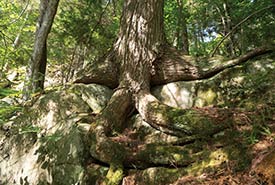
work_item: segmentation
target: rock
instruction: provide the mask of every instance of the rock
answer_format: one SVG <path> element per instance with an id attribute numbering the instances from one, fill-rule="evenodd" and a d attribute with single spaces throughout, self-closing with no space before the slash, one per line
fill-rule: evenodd
<path id="1" fill-rule="evenodd" d="M 1 99 L 0 100 L 0 104 L 3 103 L 10 105 L 18 104 L 17 103 L 17 102 L 16 98 L 12 97 L 5 97 Z"/>
<path id="2" fill-rule="evenodd" d="M 75 84 L 71 89 L 75 92 L 80 96 L 81 96 L 82 100 L 88 104 L 93 111 L 95 113 L 99 113 L 105 106 L 111 97 L 113 93 L 112 90 L 105 86 L 100 85 L 96 84 L 82 85 L 84 84 Z"/>
<path id="3" fill-rule="evenodd" d="M 86 129 L 79 129 L 76 123 L 81 122 L 82 126 L 87 118 L 91 116 L 91 108 L 96 111 L 101 111 L 110 96 L 111 91 L 97 85 L 83 85 L 79 84 L 68 89 L 49 93 L 40 97 L 31 108 L 25 110 L 22 115 L 13 120 L 11 128 L 7 131 L 0 127 L 0 184 L 79 184 L 87 184 L 87 176 L 91 173 L 87 171 L 86 165 L 89 153 L 85 148 L 84 135 L 87 130 L 87 122 L 84 126 Z M 93 104 L 89 106 L 82 98 L 83 98 L 79 92 L 85 93 L 86 100 L 93 100 Z M 110 94 L 105 95 L 103 90 L 104 98 L 99 97 L 99 91 L 103 89 Z"/>
<path id="4" fill-rule="evenodd" d="M 18 71 L 14 70 L 15 71 L 11 71 L 7 76 L 7 79 L 10 81 L 15 81 L 16 79 L 19 75 Z"/>
<path id="5" fill-rule="evenodd" d="M 203 82 L 201 81 L 197 81 L 187 82 L 183 81 L 170 83 L 165 85 L 155 87 L 152 89 L 152 93 L 162 102 L 168 105 L 173 107 L 185 109 L 190 108 L 195 106 L 198 107 L 208 106 L 211 105 L 216 104 L 216 100 L 218 96 L 218 88 L 213 87 L 213 80 L 204 80 Z"/>
<path id="6" fill-rule="evenodd" d="M 184 108 L 190 108 L 193 106 L 194 102 L 195 94 L 196 90 L 195 88 L 196 82 L 173 82 L 175 83 L 171 83 L 164 85 L 155 87 L 152 89 L 152 93 L 162 102 L 168 105 L 173 107 Z"/>

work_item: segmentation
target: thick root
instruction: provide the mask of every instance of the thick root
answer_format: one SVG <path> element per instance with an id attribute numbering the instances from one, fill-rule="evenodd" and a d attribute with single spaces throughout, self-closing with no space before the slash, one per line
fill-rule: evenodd
<path id="1" fill-rule="evenodd" d="M 136 107 L 143 119 L 153 127 L 166 133 L 180 137 L 193 136 L 195 135 L 203 137 L 205 136 L 212 135 L 229 127 L 231 122 L 232 115 L 228 110 L 223 110 L 213 109 L 214 112 L 204 112 L 200 109 L 184 109 L 186 110 L 171 107 L 164 104 L 159 101 L 149 92 L 140 92 L 137 96 L 137 102 Z M 222 122 L 227 123 L 222 125 Z"/>

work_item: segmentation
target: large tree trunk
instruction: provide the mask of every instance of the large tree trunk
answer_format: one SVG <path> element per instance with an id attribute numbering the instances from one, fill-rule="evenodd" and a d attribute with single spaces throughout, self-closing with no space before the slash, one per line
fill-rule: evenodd
<path id="1" fill-rule="evenodd" d="M 137 143 L 129 146 L 125 141 L 117 136 L 126 126 L 126 120 L 133 111 L 136 108 L 142 119 L 148 123 L 154 128 L 159 130 L 165 134 L 175 136 L 179 138 L 178 142 L 181 143 L 189 142 L 195 138 L 201 138 L 208 137 L 230 126 L 231 125 L 220 124 L 222 119 L 225 123 L 230 122 L 232 115 L 229 111 L 213 111 L 213 113 L 196 109 L 191 109 L 183 110 L 170 107 L 162 103 L 150 93 L 150 88 L 152 84 L 158 84 L 181 80 L 193 80 L 211 77 L 225 69 L 237 65 L 246 61 L 251 58 L 271 51 L 270 49 L 262 48 L 253 51 L 234 60 L 225 61 L 222 65 L 207 69 L 201 69 L 194 63 L 194 59 L 186 56 L 172 48 L 166 46 L 163 30 L 163 0 L 125 0 L 119 36 L 114 48 L 105 61 L 101 61 L 97 66 L 97 70 L 91 70 L 92 74 L 76 81 L 77 82 L 91 83 L 91 82 L 104 84 L 114 88 L 114 93 L 105 109 L 99 114 L 91 125 L 88 140 L 92 157 L 102 162 L 111 165 L 105 181 L 106 184 L 118 184 L 123 176 L 123 167 L 135 166 L 139 168 L 142 168 L 154 165 L 170 165 L 170 156 L 179 156 L 172 162 L 179 166 L 185 166 L 200 157 L 200 154 L 192 155 L 192 152 L 188 151 L 183 148 L 166 143 Z M 103 73 L 106 78 L 102 78 Z"/>
<path id="2" fill-rule="evenodd" d="M 47 41 L 48 35 L 51 29 L 58 6 L 59 0 L 41 0 L 40 5 L 40 13 L 39 18 L 37 24 L 37 28 L 35 37 L 34 48 L 26 73 L 26 78 L 24 86 L 24 99 L 28 99 L 29 98 L 31 93 L 39 92 L 43 91 L 44 87 L 44 82 L 46 69 L 47 59 Z"/>

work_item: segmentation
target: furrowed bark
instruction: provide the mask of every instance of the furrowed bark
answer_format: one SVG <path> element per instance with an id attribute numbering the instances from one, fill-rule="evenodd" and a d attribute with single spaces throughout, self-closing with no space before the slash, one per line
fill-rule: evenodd
<path id="1" fill-rule="evenodd" d="M 156 143 L 128 142 L 118 137 L 119 133 L 124 127 L 127 116 L 134 106 L 142 118 L 153 127 L 167 134 L 176 136 L 180 138 L 179 143 L 192 142 L 197 138 L 207 138 L 231 126 L 232 116 L 231 112 L 214 111 L 208 112 L 193 108 L 184 110 L 170 107 L 157 100 L 150 92 L 151 85 L 155 85 L 182 80 L 194 80 L 208 78 L 226 69 L 242 63 L 256 56 L 264 54 L 271 50 L 259 49 L 233 60 L 226 61 L 219 66 L 215 67 L 215 64 L 210 63 L 214 69 L 209 68 L 205 70 L 200 68 L 195 58 L 189 57 L 174 49 L 165 46 L 165 42 L 163 28 L 163 0 L 142 0 L 138 1 L 130 0 L 125 0 L 123 14 L 121 20 L 121 26 L 118 39 L 114 46 L 113 56 L 104 63 L 100 63 L 95 70 L 91 70 L 89 75 L 84 78 L 76 80 L 76 82 L 88 83 L 93 82 L 104 84 L 112 88 L 117 87 L 106 108 L 96 117 L 96 121 L 91 124 L 91 128 L 89 134 L 90 153 L 93 158 L 110 165 L 110 169 L 106 178 L 106 183 L 110 183 L 114 180 L 115 184 L 119 183 L 119 179 L 113 179 L 109 178 L 114 174 L 122 178 L 123 167 L 128 167 L 135 166 L 142 168 L 161 165 L 168 166 L 184 166 L 200 159 L 200 155 L 183 147 L 175 146 L 170 143 Z"/>
<path id="2" fill-rule="evenodd" d="M 163 48 L 164 52 L 157 57 L 157 58 L 153 63 L 155 73 L 151 76 L 151 85 L 159 85 L 179 81 L 186 81 L 206 79 L 214 76 L 218 74 L 226 69 L 241 65 L 250 60 L 258 56 L 261 56 L 269 53 L 274 52 L 275 49 L 270 47 L 263 47 L 257 48 L 246 54 L 240 56 L 234 59 L 225 60 L 225 59 L 221 57 L 214 60 L 219 60 L 216 62 L 206 62 L 212 60 L 212 58 L 206 59 L 202 59 L 208 64 L 207 69 L 203 69 L 203 67 L 199 64 L 201 60 L 187 55 L 171 47 L 166 47 Z M 96 83 L 108 86 L 108 87 L 113 88 L 117 87 L 119 83 L 119 71 L 116 66 L 112 60 L 106 60 L 103 62 L 95 65 L 80 72 L 79 75 L 80 77 L 74 83 L 83 83 L 87 84 L 92 83 Z M 220 63 L 220 61 L 224 61 L 222 64 L 218 65 L 215 63 Z"/>
<path id="3" fill-rule="evenodd" d="M 86 84 L 95 83 L 99 84 L 104 85 L 113 89 L 114 88 L 118 86 L 119 82 L 118 83 L 119 75 L 118 66 L 114 59 L 114 51 L 112 51 L 106 56 L 106 60 L 105 58 L 97 61 L 90 66 L 87 67 L 79 71 L 76 75 L 77 76 L 75 81 L 73 82 L 76 83 L 82 83 Z"/>

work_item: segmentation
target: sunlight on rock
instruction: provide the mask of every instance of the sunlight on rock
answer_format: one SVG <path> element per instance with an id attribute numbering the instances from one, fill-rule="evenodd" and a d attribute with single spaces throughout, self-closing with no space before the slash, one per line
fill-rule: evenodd
<path id="1" fill-rule="evenodd" d="M 37 143 L 33 146 L 26 152 L 23 150 L 19 151 L 14 148 L 9 152 L 14 154 L 9 157 L 9 160 L 5 160 L 1 161 L 0 166 L 0 173 L 8 178 L 11 178 L 14 183 L 19 184 L 23 179 L 24 184 L 38 184 L 39 182 L 52 183 L 52 176 L 51 176 L 49 171 L 41 168 L 41 164 L 38 160 L 38 156 L 36 152 L 39 147 Z"/>
<path id="2" fill-rule="evenodd" d="M 104 86 L 96 84 L 82 85 L 84 84 L 74 84 L 71 89 L 77 93 L 83 100 L 85 102 L 86 102 L 93 111 L 94 113 L 98 113 L 104 108 L 111 97 L 113 92 L 112 91 L 112 90 Z"/>
<path id="3" fill-rule="evenodd" d="M 208 105 L 214 104 L 217 97 L 217 95 L 210 87 L 209 89 L 205 91 L 203 90 L 199 90 L 197 94 L 198 98 L 197 96 L 197 99 L 195 103 L 195 106 L 202 107 Z"/>
<path id="4" fill-rule="evenodd" d="M 54 122 L 54 118 L 57 107 L 55 103 L 51 100 L 50 100 L 48 104 L 49 113 L 48 111 L 46 115 L 42 117 L 41 121 L 39 122 L 40 126 L 44 127 L 47 130 L 51 129 L 54 125 L 52 124 L 56 124 Z"/>
<path id="5" fill-rule="evenodd" d="M 42 96 L 35 102 L 34 106 L 25 111 L 29 114 L 24 114 L 13 120 L 15 125 L 22 126 L 18 128 L 18 133 L 7 136 L 0 134 L 1 147 L 0 154 L 0 184 L 76 184 L 84 180 L 83 173 L 84 169 L 82 165 L 83 160 L 84 146 L 82 142 L 82 135 L 75 123 L 81 119 L 81 113 L 87 116 L 91 111 L 87 103 L 79 96 L 70 90 L 51 92 Z M 17 127 L 13 130 L 16 132 Z M 100 102 L 103 106 L 104 102 Z"/>
<path id="6" fill-rule="evenodd" d="M 189 82 L 177 82 L 175 83 L 170 83 L 166 85 L 157 87 L 153 89 L 153 94 L 162 102 L 170 106 L 180 108 L 188 108 L 192 107 L 193 103 L 195 88 L 195 83 Z"/>

